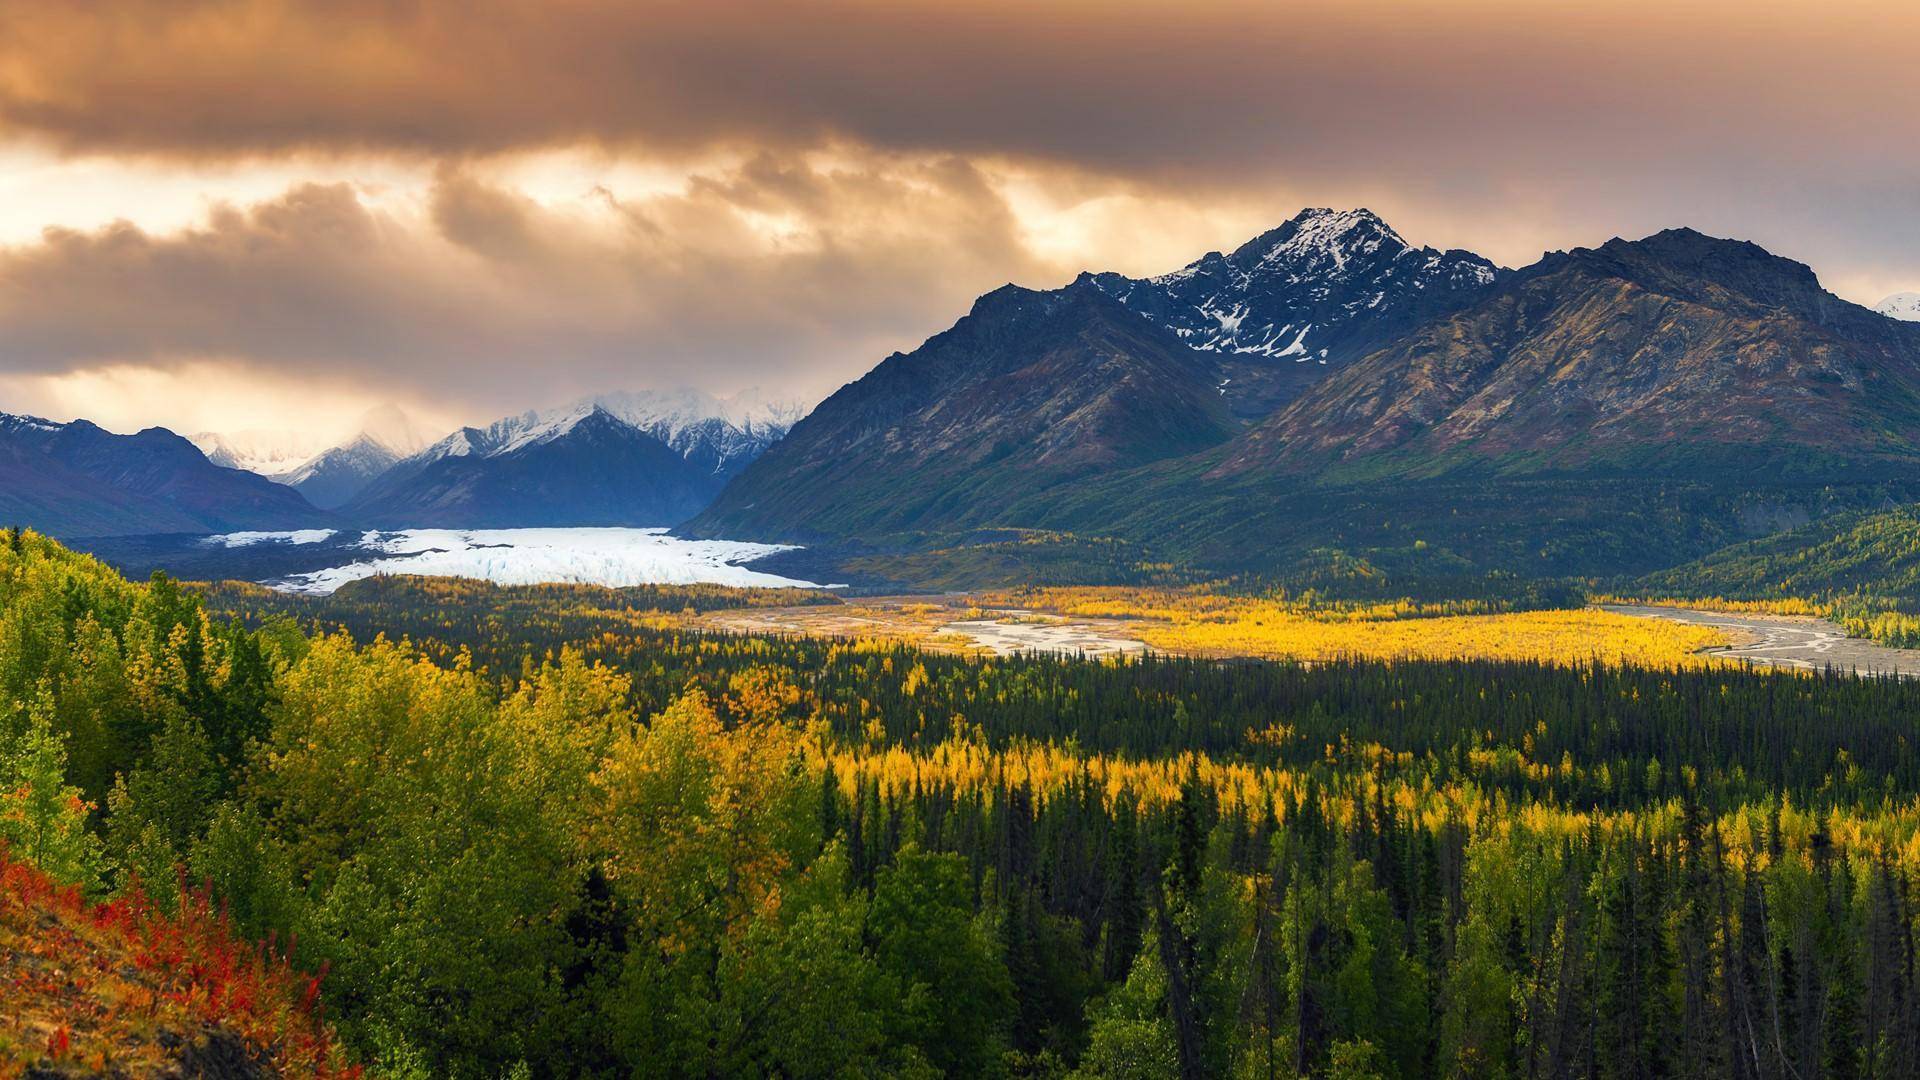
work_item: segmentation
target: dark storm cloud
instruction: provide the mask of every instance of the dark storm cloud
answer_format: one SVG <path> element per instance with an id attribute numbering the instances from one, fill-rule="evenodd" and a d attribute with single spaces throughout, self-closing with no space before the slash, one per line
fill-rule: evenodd
<path id="1" fill-rule="evenodd" d="M 1196 167 L 1281 166 L 1307 171 L 1374 167 L 1406 176 L 1532 163 L 1532 172 L 1568 171 L 1621 152 L 1727 158 L 1749 165 L 1810 153 L 1857 152 L 1862 167 L 1912 161 L 1919 132 L 1911 51 L 1920 14 L 1903 2 L 1604 3 L 1203 0 L 1189 4 L 882 0 L 720 0 L 708 3 L 462 0 L 138 0 L 106 5 L 9 2 L 0 9 L 0 119 L 78 150 L 222 155 L 317 147 L 479 153 L 591 140 L 663 150 L 724 144 L 807 146 L 833 136 L 885 148 L 1027 155 L 1111 170 L 1185 173 Z"/>
<path id="2" fill-rule="evenodd" d="M 1017 241 L 1008 210 L 963 161 L 897 165 L 884 173 L 757 159 L 676 193 L 623 204 L 608 197 L 590 216 L 575 207 L 554 209 L 455 171 L 440 175 L 425 214 L 404 217 L 374 208 L 348 185 L 302 185 L 276 200 L 245 208 L 220 207 L 201 228 L 156 236 L 126 223 L 92 231 L 48 230 L 39 243 L 0 251 L 0 320 L 11 374 L 55 374 L 107 362 L 165 366 L 206 357 L 241 358 L 282 378 L 307 372 L 407 393 L 435 391 L 507 408 L 554 394 L 681 379 L 712 385 L 803 385 L 858 375 L 886 343 L 952 318 L 973 294 L 1001 283 L 1007 270 L 1038 272 Z M 766 217 L 792 221 L 792 233 L 766 232 Z"/>
<path id="3" fill-rule="evenodd" d="M 585 0 L 136 0 L 91 5 L 0 0 L 0 140 L 117 164 L 280 169 L 369 160 L 438 174 L 428 206 L 414 214 L 343 187 L 300 187 L 260 206 L 222 207 L 196 228 L 161 234 L 122 224 L 0 249 L 0 371 L 55 374 L 113 362 L 161 365 L 214 356 L 282 374 L 324 369 L 511 405 L 539 391 L 667 382 L 801 381 L 821 391 L 957 317 L 973 294 L 1007 280 L 1048 285 L 1079 266 L 1169 269 L 1204 246 L 1151 266 L 1128 256 L 1177 231 L 1227 246 L 1309 204 L 1374 206 L 1415 241 L 1471 247 L 1517 265 L 1544 250 L 1683 224 L 1753 240 L 1807 262 L 1856 300 L 1920 283 L 1920 6 L 1900 0 L 1542 3 L 1537 0 L 1195 0 L 1189 3 L 846 0 L 613 3 Z M 498 167 L 552 148 L 668 168 L 691 178 L 669 195 L 604 199 L 592 221 L 509 186 Z M 1098 204 L 1116 191 L 1139 195 L 1062 248 L 1035 241 L 1059 207 Z M 1001 179 L 1041 177 L 1054 202 L 1035 210 Z M 1217 211 L 1257 205 L 1263 221 Z"/>

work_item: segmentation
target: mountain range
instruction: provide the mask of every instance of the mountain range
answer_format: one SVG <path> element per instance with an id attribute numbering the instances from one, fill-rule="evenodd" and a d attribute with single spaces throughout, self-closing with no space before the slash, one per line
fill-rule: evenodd
<path id="1" fill-rule="evenodd" d="M 321 526 L 508 527 L 558 524 L 671 526 L 698 511 L 745 465 L 784 434 L 800 407 L 749 392 L 725 400 L 691 390 L 617 392 L 550 410 L 526 412 L 480 428 L 464 428 L 430 444 L 410 417 L 390 406 L 368 412 L 345 442 L 315 452 L 311 443 L 269 432 L 199 433 L 189 440 L 157 427 L 130 436 L 113 434 L 82 420 L 68 424 L 0 414 L 0 523 L 27 525 L 68 538 L 304 528 Z"/>
<path id="2" fill-rule="evenodd" d="M 502 527 L 552 525 L 666 526 L 679 523 L 705 507 L 729 480 L 786 432 L 798 408 L 751 394 L 723 400 L 688 389 L 669 392 L 623 392 L 586 399 L 563 408 L 509 416 L 484 428 L 466 427 L 390 466 L 339 509 L 342 516 L 357 523 L 386 527 Z"/>
<path id="3" fill-rule="evenodd" d="M 1646 238 L 1550 255 L 1455 313 L 1435 319 L 1353 364 L 1340 379 L 1322 383 L 1238 441 L 1217 471 L 1226 474 L 1301 465 L 1344 466 L 1363 475 L 1431 475 L 1475 465 L 1507 472 L 1575 471 L 1609 464 L 1641 471 L 1695 468 L 1732 454 L 1734 471 L 1786 457 L 1837 476 L 1879 462 L 1896 472 L 1920 456 L 1920 328 L 1893 321 L 1823 291 L 1812 269 L 1754 246 L 1676 228 Z"/>
<path id="4" fill-rule="evenodd" d="M 63 423 L 0 413 L 0 523 L 29 525 L 61 536 L 80 537 L 130 534 L 300 528 L 320 524 L 326 517 L 296 491 L 247 471 L 215 465 L 190 441 L 159 427 L 129 435 L 114 434 L 84 420 Z"/>
<path id="5" fill-rule="evenodd" d="M 1211 255 L 1163 279 L 1089 275 L 1054 293 L 1020 293 L 1019 305 L 980 303 L 959 325 L 832 395 L 686 527 L 698 535 L 872 545 L 947 543 L 983 528 L 1047 530 L 1130 539 L 1164 555 L 1219 570 L 1271 570 L 1329 548 L 1447 564 L 1456 570 L 1565 574 L 1652 568 L 1843 508 L 1920 497 L 1920 328 L 1833 297 L 1808 267 L 1747 244 L 1680 229 L 1550 255 L 1514 272 L 1467 253 L 1412 248 L 1369 212 L 1310 211 L 1229 256 Z M 1134 441 L 1078 419 L 1130 412 L 1134 387 L 1144 400 L 1168 403 Z M 1010 365 L 1008 341 L 1081 343 L 1058 379 L 1045 349 Z M 1079 376 L 1103 369 L 1154 372 L 1154 380 L 1107 378 L 1105 393 L 1090 395 Z M 1193 404 L 1211 393 L 1238 423 Z M 1077 471 L 1043 467 L 1053 461 L 1090 463 Z M 987 466 L 948 469 L 955 456 Z M 1235 379 L 1260 385 L 1235 397 Z"/>
<path id="6" fill-rule="evenodd" d="M 187 437 L 215 465 L 252 472 L 299 490 L 316 508 L 333 509 L 350 500 L 364 486 L 395 463 L 424 449 L 431 439 L 405 412 L 390 404 L 370 410 L 360 417 L 349 436 L 332 444 L 303 431 L 251 429 L 228 433 L 205 431 Z"/>
<path id="7" fill-rule="evenodd" d="M 693 391 L 607 394 L 458 431 L 428 445 L 389 415 L 280 476 L 331 514 L 219 467 L 165 431 L 113 437 L 92 427 L 13 420 L 7 445 L 14 461 L 55 462 L 76 476 L 16 466 L 0 477 L 0 494 L 18 518 L 68 531 L 292 526 L 316 519 L 366 526 L 678 525 L 687 535 L 798 542 L 845 553 L 949 550 L 1009 530 L 1115 541 L 1206 571 L 1272 573 L 1338 551 L 1372 564 L 1463 574 L 1578 575 L 1647 572 L 1842 512 L 1879 510 L 1920 499 L 1920 323 L 1910 293 L 1868 310 L 1825 291 L 1811 268 L 1749 244 L 1680 229 L 1556 253 L 1514 270 L 1467 251 L 1415 247 L 1369 210 L 1310 209 L 1238 248 L 1153 278 L 1088 272 L 1060 289 L 998 288 L 915 350 L 890 356 L 808 413 L 749 395 L 723 400 Z M 136 483 L 65 446 L 91 440 L 171 463 Z M 222 460 L 277 461 L 275 445 L 202 439 Z"/>

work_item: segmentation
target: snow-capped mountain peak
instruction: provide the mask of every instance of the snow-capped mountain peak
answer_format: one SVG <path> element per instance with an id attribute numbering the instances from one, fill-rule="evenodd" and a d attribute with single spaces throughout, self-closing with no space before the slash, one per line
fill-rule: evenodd
<path id="1" fill-rule="evenodd" d="M 1887 297 L 1875 305 L 1874 310 L 1897 320 L 1920 322 L 1920 292 L 1902 292 Z"/>
<path id="2" fill-rule="evenodd" d="M 485 427 L 466 427 L 452 433 L 414 456 L 421 463 L 458 455 L 488 458 L 509 454 L 566 436 L 587 418 L 598 415 L 632 427 L 666 444 L 688 461 L 717 475 L 730 476 L 780 437 L 806 411 L 803 406 L 748 391 L 726 399 L 685 387 L 668 390 L 617 391 L 591 396 L 554 409 L 529 411 L 500 419 Z"/>
<path id="3" fill-rule="evenodd" d="M 249 429 L 235 432 L 216 432 L 204 431 L 187 437 L 215 465 L 243 470 L 272 478 L 294 470 L 326 446 L 324 439 L 307 432 L 280 430 Z"/>
<path id="4" fill-rule="evenodd" d="M 358 419 L 352 436 L 310 457 L 292 469 L 271 477 L 301 491 L 310 501 L 324 509 L 331 509 L 344 504 L 397 462 L 420 452 L 430 441 L 415 421 L 398 407 L 388 404 L 369 410 Z"/>
<path id="5" fill-rule="evenodd" d="M 1265 250 L 1245 273 L 1252 274 L 1260 269 L 1283 267 L 1292 274 L 1311 267 L 1337 272 L 1344 271 L 1350 258 L 1360 258 L 1385 252 L 1387 258 L 1397 258 L 1411 250 L 1405 240 L 1383 220 L 1366 208 L 1342 211 L 1325 208 L 1308 208 L 1286 224 L 1236 251 L 1230 261 L 1245 265 L 1250 255 L 1264 246 Z"/>
<path id="6" fill-rule="evenodd" d="M 716 420 L 745 433 L 775 429 L 782 432 L 805 414 L 805 407 L 794 402 L 769 398 L 755 387 L 724 399 L 696 389 L 684 387 L 667 390 L 618 391 L 597 395 L 586 401 L 604 408 L 614 415 L 671 443 L 689 430 Z"/>
<path id="7" fill-rule="evenodd" d="M 24 414 L 0 413 L 0 433 L 18 433 L 29 432 L 39 434 L 52 434 L 60 431 L 67 425 Z"/>
<path id="8" fill-rule="evenodd" d="M 1249 418 L 1267 414 L 1313 378 L 1310 372 L 1280 373 L 1272 361 L 1315 368 L 1351 361 L 1418 322 L 1465 306 L 1497 281 L 1502 271 L 1490 261 L 1471 252 L 1412 246 L 1378 215 L 1367 209 L 1310 208 L 1225 255 L 1214 251 L 1172 273 L 1138 279 L 1110 273 L 1090 276 L 1094 284 L 1146 318 L 1167 328 L 1193 349 L 1220 356 L 1220 362 L 1266 369 L 1243 371 L 1227 393 L 1236 411 Z"/>
<path id="9" fill-rule="evenodd" d="M 582 403 L 560 410 L 549 412 L 529 412 L 499 423 L 488 429 L 493 438 L 483 455 L 489 457 L 507 454 L 562 437 L 570 433 L 581 423 L 596 413 L 606 414 L 607 410 L 593 403 Z"/>
<path id="10" fill-rule="evenodd" d="M 620 391 L 601 394 L 577 403 L 573 408 L 592 406 L 602 408 L 617 418 L 661 440 L 694 465 L 720 476 L 731 476 L 777 440 L 808 410 L 792 401 L 768 397 L 756 388 L 723 399 L 699 390 L 683 387 L 669 390 Z"/>

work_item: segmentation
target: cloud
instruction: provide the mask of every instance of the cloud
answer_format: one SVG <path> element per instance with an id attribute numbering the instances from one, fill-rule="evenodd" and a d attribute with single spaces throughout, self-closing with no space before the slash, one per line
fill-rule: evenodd
<path id="1" fill-rule="evenodd" d="M 1457 166 L 1488 159 L 1543 175 L 1630 153 L 1777 163 L 1791 154 L 1853 150 L 1869 159 L 1910 158 L 1920 122 L 1904 107 L 1917 87 L 1910 53 L 1920 16 L 1907 2 L 1859 0 L 1814 6 L 1788 0 L 1570 5 L 1498 0 L 1437 4 L 1395 0 L 1196 0 L 1192 3 L 878 0 L 735 0 L 634 4 L 600 0 L 130 0 L 112 5 L 11 4 L 0 15 L 0 122 L 80 151 L 234 155 L 317 147 L 472 155 L 591 141 L 661 153 L 720 145 L 794 149 L 838 140 L 886 150 L 1022 156 L 1129 174 L 1285 167 L 1303 173 L 1368 169 L 1406 178 L 1440 169 L 1451 183 L 1473 183 Z"/>
<path id="2" fill-rule="evenodd" d="M 297 185 L 278 197 L 244 206 L 220 204 L 191 229 L 154 233 L 124 221 L 95 229 L 48 229 L 37 242 L 0 249 L 0 350 L 14 378 L 58 378 L 102 368 L 181 369 L 215 359 L 284 387 L 292 380 L 356 383 L 393 397 L 459 402 L 477 417 L 613 387 L 694 384 L 722 393 L 754 385 L 815 397 L 862 373 L 880 357 L 951 323 L 977 294 L 1011 279 L 1057 285 L 1079 267 L 1037 254 L 998 177 L 955 157 L 781 156 L 766 153 L 690 178 L 676 191 L 628 196 L 603 188 L 545 201 L 473 171 L 444 166 L 416 196 L 369 192 L 344 183 Z"/>
<path id="3" fill-rule="evenodd" d="M 329 153 L 461 163 L 587 145 L 624 160 L 691 162 L 716 153 L 788 156 L 825 149 L 1005 162 L 1206 201 L 1296 192 L 1317 203 L 1413 210 L 1412 227 L 1482 248 L 1481 235 L 1517 234 L 1503 258 L 1523 259 L 1565 236 L 1644 232 L 1682 222 L 1853 260 L 1862 281 L 1905 274 L 1920 243 L 1913 193 L 1920 188 L 1919 6 L 1903 0 L 1697 0 L 1561 4 L 1519 0 L 1205 0 L 1169 5 L 1139 1 L 732 0 L 635 4 L 602 0 L 125 0 L 112 5 L 0 4 L 0 137 L 36 140 L 70 154 L 258 163 Z"/>
<path id="4" fill-rule="evenodd" d="M 722 391 L 756 382 L 818 395 L 957 318 L 974 295 L 1008 280 L 1049 285 L 1084 267 L 1156 272 L 1237 242 L 1309 205 L 1372 205 L 1417 243 L 1470 247 L 1512 265 L 1557 248 L 1683 224 L 1750 239 L 1815 266 L 1833 288 L 1864 301 L 1920 282 L 1920 65 L 1911 62 L 1920 8 L 1904 0 L 1538 3 L 1533 0 L 1194 0 L 1190 3 L 979 0 L 662 0 L 126 0 L 110 5 L 0 3 L 0 151 L 30 147 L 65 164 L 38 181 L 6 179 L 5 236 L 85 210 L 89 223 L 0 249 L 0 367 L 20 380 L 216 362 L 275 387 L 337 378 L 496 411 L 613 385 L 692 381 Z M 96 224 L 119 199 L 131 214 L 164 201 L 168 222 Z M 192 176 L 209 176 L 214 207 L 199 218 Z M 534 174 L 571 157 L 565 183 Z M 85 165 L 85 191 L 53 193 Z M 602 189 L 570 178 L 599 167 Z"/>

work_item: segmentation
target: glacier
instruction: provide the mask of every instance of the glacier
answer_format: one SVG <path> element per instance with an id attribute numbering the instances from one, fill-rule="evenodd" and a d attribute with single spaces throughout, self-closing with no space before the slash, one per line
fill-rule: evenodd
<path id="1" fill-rule="evenodd" d="M 348 582 L 376 575 L 415 575 L 477 578 L 504 585 L 572 583 L 612 586 L 707 583 L 739 587 L 840 588 L 754 570 L 742 565 L 795 546 L 737 541 L 681 539 L 660 528 L 574 527 L 570 528 L 412 529 L 367 532 L 340 553 L 346 560 L 337 565 L 267 581 L 266 585 L 283 591 L 326 596 Z M 214 536 L 206 543 L 239 546 L 268 542 L 301 543 L 300 534 L 254 534 Z"/>
<path id="2" fill-rule="evenodd" d="M 333 536 L 336 530 L 321 528 L 283 531 L 239 531 L 211 536 L 202 541 L 204 545 L 231 548 L 251 547 L 258 544 L 273 543 L 282 543 L 294 545 L 307 545 L 321 543 Z"/>

